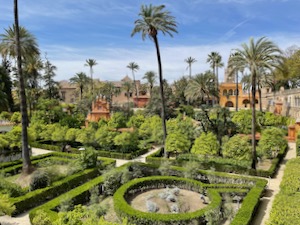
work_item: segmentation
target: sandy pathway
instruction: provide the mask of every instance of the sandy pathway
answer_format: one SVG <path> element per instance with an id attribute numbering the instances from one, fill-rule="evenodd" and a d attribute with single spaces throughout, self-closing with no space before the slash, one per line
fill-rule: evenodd
<path id="1" fill-rule="evenodd" d="M 280 183 L 281 183 L 284 172 L 285 166 L 286 168 L 286 163 L 288 160 L 296 157 L 296 144 L 292 142 L 289 142 L 289 149 L 284 160 L 283 161 L 280 167 L 276 176 L 272 179 L 268 179 L 268 185 L 267 189 L 266 194 L 262 199 L 261 197 L 261 202 L 257 210 L 257 211 L 256 215 L 252 223 L 252 225 L 264 225 L 269 218 L 270 213 L 275 196 L 279 191 L 280 189 Z"/>

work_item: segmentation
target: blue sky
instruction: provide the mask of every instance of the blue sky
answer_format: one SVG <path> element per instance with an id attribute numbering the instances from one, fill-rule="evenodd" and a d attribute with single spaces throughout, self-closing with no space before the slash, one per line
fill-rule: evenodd
<path id="1" fill-rule="evenodd" d="M 207 55 L 214 50 L 222 55 L 225 66 L 231 49 L 240 47 L 241 43 L 247 42 L 251 36 L 255 38 L 266 36 L 273 41 L 283 50 L 292 45 L 300 46 L 300 31 L 299 27 L 300 15 L 300 0 L 172 0 L 163 1 L 155 0 L 151 1 L 123 0 L 56 0 L 52 1 L 46 0 L 19 0 L 19 6 L 20 24 L 25 27 L 36 37 L 42 53 L 42 59 L 47 52 L 47 57 L 58 68 L 56 72 L 56 80 L 68 79 L 78 72 L 85 72 L 89 74 L 88 68 L 84 66 L 85 60 L 89 58 L 96 59 L 98 65 L 94 67 L 94 77 L 103 80 L 119 80 L 127 74 L 131 76 L 131 72 L 126 66 L 134 60 L 141 68 L 136 74 L 137 79 L 141 79 L 146 71 L 152 70 L 157 71 L 157 64 L 154 43 L 148 39 L 142 41 L 140 33 L 132 37 L 130 35 L 139 12 L 141 4 L 166 5 L 166 9 L 170 11 L 178 23 L 178 34 L 174 34 L 173 38 L 159 34 L 159 39 L 163 65 L 163 75 L 168 81 L 173 81 L 188 73 L 184 59 L 191 56 L 197 59 L 192 68 L 193 74 L 203 72 L 209 69 L 209 64 L 206 63 Z M 4 29 L 13 24 L 13 0 L 0 0 L 0 33 L 4 33 Z M 223 68 L 220 72 L 221 81 L 223 76 Z"/>

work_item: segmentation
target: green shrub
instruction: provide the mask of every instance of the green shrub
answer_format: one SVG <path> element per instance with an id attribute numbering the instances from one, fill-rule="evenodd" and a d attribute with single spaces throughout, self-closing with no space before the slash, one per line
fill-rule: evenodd
<path id="1" fill-rule="evenodd" d="M 46 212 L 43 210 L 39 210 L 37 211 L 37 215 L 32 221 L 32 225 L 51 225 L 53 224 L 51 220 L 48 216 Z"/>
<path id="2" fill-rule="evenodd" d="M 50 178 L 47 172 L 43 170 L 37 170 L 32 173 L 31 180 L 29 186 L 29 191 L 35 191 L 33 190 L 44 188 L 50 185 Z"/>
<path id="3" fill-rule="evenodd" d="M 251 158 L 251 147 L 249 142 L 249 138 L 246 136 L 243 137 L 239 135 L 236 135 L 232 137 L 222 146 L 222 153 L 225 158 L 230 158 L 238 160 L 250 160 Z"/>
<path id="4" fill-rule="evenodd" d="M 8 215 L 12 215 L 13 211 L 15 210 L 15 206 L 10 202 L 9 197 L 8 195 L 0 194 L 0 216 L 4 214 Z"/>
<path id="5" fill-rule="evenodd" d="M 208 155 L 216 155 L 218 152 L 219 147 L 220 147 L 216 137 L 213 133 L 209 132 L 207 134 L 204 132 L 202 132 L 200 136 L 195 141 L 194 145 L 192 146 L 191 153 L 195 154 Z"/>
<path id="6" fill-rule="evenodd" d="M 78 159 L 78 162 L 82 169 L 86 169 L 95 167 L 97 164 L 97 153 L 94 149 L 90 148 L 87 148 L 83 151 L 82 151 Z"/>

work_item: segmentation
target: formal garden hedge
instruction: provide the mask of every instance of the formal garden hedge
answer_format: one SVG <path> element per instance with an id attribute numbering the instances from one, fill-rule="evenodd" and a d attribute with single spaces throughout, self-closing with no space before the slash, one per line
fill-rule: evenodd
<path id="1" fill-rule="evenodd" d="M 296 140 L 296 148 L 297 156 L 300 156 L 300 131 L 297 135 Z"/>
<path id="2" fill-rule="evenodd" d="M 270 225 L 293 224 L 300 224 L 300 194 L 299 190 L 300 184 L 300 158 L 296 158 L 288 161 L 284 173 L 283 179 L 280 185 L 280 192 L 276 195 L 271 211 L 269 220 L 267 224 Z"/>
<path id="3" fill-rule="evenodd" d="M 230 174 L 219 172 L 198 170 L 196 180 L 189 180 L 189 184 L 186 186 L 186 179 L 182 178 L 186 169 L 181 167 L 172 167 L 170 173 L 172 174 L 176 174 L 181 177 L 174 177 L 174 176 L 166 178 L 170 182 L 179 185 L 177 181 L 183 181 L 182 183 L 186 188 L 190 187 L 194 190 L 203 191 L 208 194 L 212 201 L 210 205 L 203 210 L 197 211 L 192 213 L 173 215 L 167 215 L 159 216 L 168 218 L 171 216 L 178 219 L 189 220 L 191 215 L 196 216 L 201 222 L 203 219 L 204 211 L 207 212 L 211 210 L 211 214 L 215 208 L 219 210 L 220 198 L 221 200 L 219 193 L 239 193 L 245 195 L 241 207 L 234 218 L 232 224 L 246 225 L 249 224 L 254 214 L 267 182 L 262 179 L 246 177 L 239 175 Z M 39 211 L 42 210 L 50 219 L 50 221 L 55 221 L 58 217 L 57 210 L 61 202 L 67 198 L 71 200 L 75 204 L 83 204 L 87 202 L 89 197 L 89 190 L 96 186 L 101 186 L 104 181 L 104 177 L 100 176 L 85 183 L 62 195 L 36 208 L 30 212 L 30 220 L 33 221 Z M 139 220 L 143 213 L 131 214 L 132 207 L 127 208 L 125 203 L 118 200 L 115 202 L 117 211 L 121 217 L 125 216 L 135 221 L 136 224 L 149 224 L 148 222 L 142 223 L 143 219 Z M 152 180 L 151 176 L 145 178 L 134 179 L 128 183 L 126 183 L 115 193 L 114 198 L 117 199 L 121 198 L 122 194 L 120 194 L 122 190 L 127 190 L 131 187 L 133 183 L 142 183 L 137 180 L 148 182 L 154 185 L 158 184 L 157 180 Z M 149 171 L 156 171 L 159 169 L 157 165 L 136 163 L 130 163 L 113 170 L 121 172 L 125 168 L 129 168 L 135 165 L 150 175 Z M 158 221 L 160 219 L 155 219 L 157 215 L 149 217 L 154 221 Z M 161 176 L 156 176 L 156 179 L 161 179 Z M 124 210 L 130 214 L 127 216 Z M 162 223 L 165 224 L 172 224 L 170 223 Z M 200 181 L 206 181 L 204 183 Z M 138 222 L 136 221 L 138 217 Z"/>
<path id="4" fill-rule="evenodd" d="M 235 173 L 240 174 L 257 176 L 264 177 L 274 177 L 278 169 L 281 162 L 284 158 L 288 149 L 287 147 L 281 149 L 277 154 L 276 158 L 272 159 L 270 168 L 268 170 L 264 170 L 256 169 L 258 170 L 251 169 L 251 161 L 247 161 L 237 160 L 227 158 L 215 157 L 207 157 L 198 155 L 190 154 L 181 154 L 175 159 L 168 159 L 172 165 L 176 165 L 181 166 L 189 162 L 196 161 L 200 169 L 210 170 L 214 170 L 222 172 Z M 159 165 L 167 159 L 163 157 L 163 148 L 157 151 L 146 157 L 146 162 Z"/>
<path id="5" fill-rule="evenodd" d="M 128 153 L 115 152 L 113 151 L 96 150 L 97 155 L 101 157 L 114 158 L 118 159 L 122 159 L 129 160 L 135 158 L 148 152 L 148 149 L 143 149 Z M 60 152 L 62 151 L 62 147 L 60 146 L 48 144 L 38 142 L 34 142 L 30 144 L 32 147 L 50 150 Z M 74 153 L 80 153 L 80 151 L 76 148 L 70 148 L 71 152 Z"/>
<path id="6" fill-rule="evenodd" d="M 15 215 L 21 213 L 59 195 L 101 174 L 100 170 L 104 168 L 109 165 L 114 165 L 116 160 L 100 158 L 101 162 L 99 166 L 81 171 L 54 182 L 49 186 L 28 192 L 28 188 L 23 189 L 19 186 L 4 179 L 1 179 L 0 186 L 0 193 L 6 193 L 10 195 L 10 201 L 14 204 L 16 208 L 12 215 Z M 32 164 L 35 165 L 43 161 L 50 160 L 54 160 L 57 162 L 69 162 L 73 159 L 78 158 L 78 155 L 62 153 L 53 152 L 42 156 L 32 157 Z M 18 160 L 17 162 L 10 162 L 11 166 L 9 168 L 9 163 L 2 164 L 1 166 L 5 167 L 2 171 L 6 176 L 9 175 L 10 176 L 19 173 L 22 168 L 22 161 Z"/>

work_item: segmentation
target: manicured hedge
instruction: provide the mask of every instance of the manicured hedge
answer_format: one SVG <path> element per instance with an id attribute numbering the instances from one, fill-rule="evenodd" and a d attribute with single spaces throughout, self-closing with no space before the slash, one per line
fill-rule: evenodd
<path id="1" fill-rule="evenodd" d="M 224 172 L 241 174 L 257 176 L 264 177 L 274 177 L 278 169 L 281 162 L 284 158 L 288 148 L 284 148 L 278 153 L 277 157 L 272 160 L 272 164 L 268 170 L 254 170 L 250 168 L 250 164 L 246 162 L 242 162 L 235 160 L 217 157 L 201 158 L 195 157 L 191 154 L 187 154 L 179 155 L 177 159 L 168 159 L 173 165 L 177 165 L 181 166 L 190 160 L 194 161 L 199 162 L 198 166 L 202 169 L 209 170 L 213 168 L 215 170 Z M 146 163 L 160 164 L 166 159 L 162 157 L 162 148 L 160 150 L 146 157 Z"/>
<path id="2" fill-rule="evenodd" d="M 297 135 L 296 140 L 296 148 L 297 156 L 300 156 L 300 131 Z"/>
<path id="3" fill-rule="evenodd" d="M 16 207 L 16 209 L 13 214 L 16 215 L 25 211 L 31 208 L 39 205 L 46 201 L 55 197 L 67 191 L 72 189 L 77 186 L 99 175 L 100 173 L 100 169 L 105 167 L 111 164 L 115 164 L 115 160 L 109 159 L 105 159 L 101 158 L 102 162 L 100 166 L 96 168 L 88 169 L 85 170 L 67 177 L 61 180 L 55 182 L 50 186 L 30 192 L 25 193 L 23 195 L 16 197 L 11 197 L 10 200 Z M 72 154 L 62 153 L 49 153 L 46 157 L 42 157 L 39 159 L 33 161 L 34 165 L 42 160 L 51 159 L 51 156 L 56 155 L 64 156 L 67 158 L 61 158 L 55 157 L 55 160 L 61 160 L 65 161 L 68 157 L 72 157 Z M 20 169 L 22 166 L 22 161 L 21 163 L 10 167 L 5 168 L 6 172 L 12 172 Z"/>
<path id="4" fill-rule="evenodd" d="M 130 206 L 126 200 L 128 193 L 134 189 L 138 189 L 146 187 L 146 189 L 167 187 L 165 186 L 170 185 L 174 185 L 180 188 L 188 189 L 193 191 L 202 192 L 203 184 L 194 180 L 186 179 L 185 178 L 171 177 L 158 176 L 156 177 L 150 177 L 135 179 L 125 184 L 118 189 L 114 195 L 114 206 L 116 212 L 120 218 L 124 217 L 128 218 L 130 222 L 143 225 L 150 224 L 154 225 L 173 224 L 178 224 L 185 225 L 191 224 L 195 221 L 197 221 L 197 224 L 206 224 L 204 216 L 205 212 L 221 206 L 221 197 L 217 191 L 208 189 L 207 192 L 211 202 L 208 206 L 202 209 L 198 210 L 194 212 L 173 214 L 164 214 L 143 212 L 135 209 Z"/>
<path id="5" fill-rule="evenodd" d="M 130 160 L 148 152 L 148 149 L 144 149 L 136 151 L 129 153 L 125 153 L 110 151 L 105 151 L 97 149 L 96 150 L 98 156 L 103 157 L 121 159 Z M 50 150 L 58 152 L 61 152 L 61 147 L 59 146 L 47 144 L 36 142 L 35 142 L 31 144 L 32 147 Z M 75 148 L 71 148 L 71 152 L 74 153 L 80 153 L 80 151 L 79 150 Z"/>
<path id="6" fill-rule="evenodd" d="M 283 179 L 280 185 L 280 192 L 275 197 L 272 207 L 269 220 L 267 224 L 270 225 L 293 224 L 300 224 L 300 194 L 299 190 L 300 184 L 300 157 L 295 159 L 289 160 L 286 166 L 284 174 Z"/>

